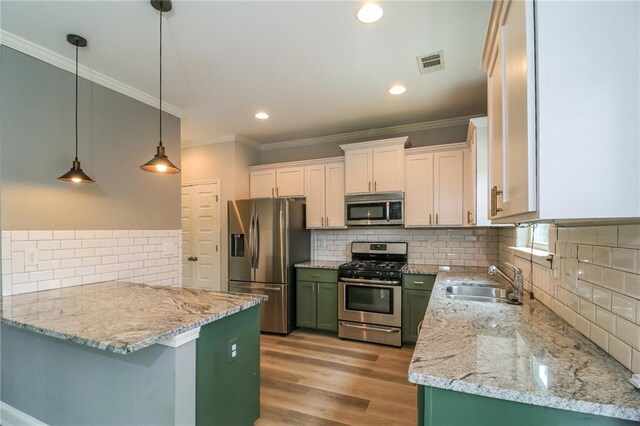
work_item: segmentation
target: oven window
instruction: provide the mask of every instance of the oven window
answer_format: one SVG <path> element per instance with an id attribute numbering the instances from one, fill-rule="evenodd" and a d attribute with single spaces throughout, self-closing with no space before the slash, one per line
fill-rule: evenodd
<path id="1" fill-rule="evenodd" d="M 393 288 L 357 286 L 347 284 L 345 287 L 345 307 L 347 310 L 387 314 L 393 314 Z"/>
<path id="2" fill-rule="evenodd" d="M 348 220 L 385 220 L 385 212 L 386 204 L 376 203 L 372 203 L 370 204 L 353 204 L 348 206 Z"/>

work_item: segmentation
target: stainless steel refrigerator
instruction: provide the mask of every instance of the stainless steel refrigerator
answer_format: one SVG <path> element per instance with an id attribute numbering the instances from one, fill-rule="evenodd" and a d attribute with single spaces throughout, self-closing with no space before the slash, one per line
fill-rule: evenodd
<path id="1" fill-rule="evenodd" d="M 269 295 L 268 302 L 261 304 L 261 331 L 286 334 L 292 331 L 294 322 L 294 264 L 310 259 L 310 233 L 305 227 L 305 205 L 294 200 L 285 199 L 229 200 L 228 211 L 229 237 L 229 292 Z"/>

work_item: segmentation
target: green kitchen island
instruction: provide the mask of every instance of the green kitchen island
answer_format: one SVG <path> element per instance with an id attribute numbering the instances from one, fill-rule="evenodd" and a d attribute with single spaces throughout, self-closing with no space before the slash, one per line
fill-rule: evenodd
<path id="1" fill-rule="evenodd" d="M 95 284 L 10 296 L 2 299 L 1 361 L 1 407 L 2 423 L 104 425 L 144 424 L 163 425 L 251 425 L 259 417 L 260 369 L 260 304 L 265 296 L 232 294 L 192 289 L 151 286 L 121 282 L 106 282 Z"/>
<path id="2" fill-rule="evenodd" d="M 431 426 L 450 425 L 503 426 L 512 425 L 631 425 L 640 422 L 640 393 L 629 382 L 630 372 L 540 302 L 529 298 L 526 292 L 523 306 L 495 303 L 457 300 L 446 297 L 446 287 L 453 285 L 498 286 L 506 288 L 510 285 L 501 279 L 487 275 L 486 269 L 453 267 L 441 269 L 408 265 L 409 273 L 438 274 L 409 369 L 409 381 L 418 385 L 418 424 Z"/>

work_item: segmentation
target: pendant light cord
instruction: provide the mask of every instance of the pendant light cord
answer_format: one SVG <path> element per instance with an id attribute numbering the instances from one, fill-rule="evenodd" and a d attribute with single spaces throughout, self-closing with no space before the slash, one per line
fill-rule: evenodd
<path id="1" fill-rule="evenodd" d="M 75 161 L 78 161 L 78 64 L 79 60 L 78 59 L 78 55 L 79 47 L 76 42 L 76 65 L 75 88 L 75 92 L 76 90 L 75 97 Z"/>
<path id="2" fill-rule="evenodd" d="M 160 22 L 159 29 L 160 41 L 159 60 L 160 64 L 159 69 L 159 103 L 160 101 L 159 110 L 159 145 L 162 146 L 162 29 L 163 13 L 160 9 Z"/>

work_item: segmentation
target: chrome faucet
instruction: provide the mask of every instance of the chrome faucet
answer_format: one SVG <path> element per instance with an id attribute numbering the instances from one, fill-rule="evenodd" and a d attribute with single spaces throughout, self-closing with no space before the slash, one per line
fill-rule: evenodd
<path id="1" fill-rule="evenodd" d="M 497 266 L 493 265 L 489 267 L 488 272 L 491 276 L 497 274 L 504 278 L 515 290 L 514 293 L 509 294 L 510 303 L 515 304 L 522 305 L 522 300 L 523 286 L 522 271 L 520 268 L 509 262 L 504 262 L 504 265 L 512 268 L 514 272 L 514 276 L 513 280 L 498 268 Z"/>

